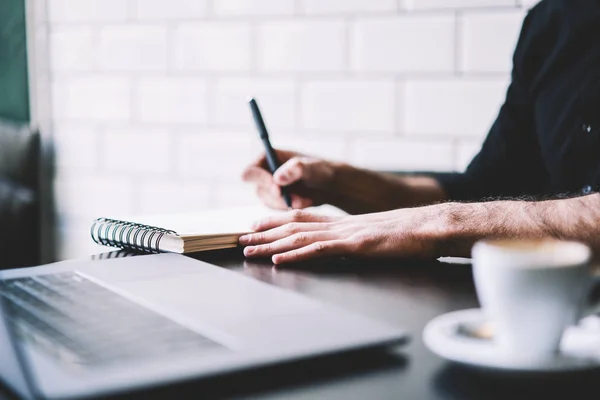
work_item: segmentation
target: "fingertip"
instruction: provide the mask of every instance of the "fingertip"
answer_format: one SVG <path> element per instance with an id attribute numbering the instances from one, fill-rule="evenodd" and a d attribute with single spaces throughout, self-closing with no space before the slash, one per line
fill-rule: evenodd
<path id="1" fill-rule="evenodd" d="M 242 181 L 247 182 L 248 180 L 249 171 L 251 167 L 246 167 L 242 172 L 240 178 L 241 176 Z"/>
<path id="2" fill-rule="evenodd" d="M 242 173 L 242 180 L 246 182 L 254 180 L 258 175 L 259 173 L 259 167 L 257 167 L 253 165 L 251 165 L 244 169 Z"/>
<path id="3" fill-rule="evenodd" d="M 282 259 L 281 255 L 277 254 L 271 257 L 272 262 L 276 265 L 278 265 L 280 264 Z"/>
<path id="4" fill-rule="evenodd" d="M 290 178 L 289 173 L 284 170 L 279 169 L 277 170 L 276 170 L 273 176 L 273 180 L 277 185 L 282 186 L 288 185 L 290 182 Z"/>
<path id="5" fill-rule="evenodd" d="M 272 177 L 271 173 L 264 169 L 258 166 L 251 165 L 244 170 L 242 174 L 242 179 L 247 182 L 255 182 L 265 184 L 272 183 Z"/>
<path id="6" fill-rule="evenodd" d="M 278 185 L 283 186 L 289 185 L 302 178 L 303 174 L 302 164 L 298 158 L 292 158 L 285 163 L 279 168 L 275 172 L 273 175 L 274 180 Z"/>

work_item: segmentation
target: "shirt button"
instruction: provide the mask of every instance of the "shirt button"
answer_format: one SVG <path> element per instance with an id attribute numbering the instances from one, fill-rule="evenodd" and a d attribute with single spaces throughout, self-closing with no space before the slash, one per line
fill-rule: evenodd
<path id="1" fill-rule="evenodd" d="M 582 188 L 582 193 L 585 195 L 590 194 L 592 191 L 592 187 L 589 185 L 587 185 Z"/>
<path id="2" fill-rule="evenodd" d="M 588 124 L 583 124 L 582 127 L 582 129 L 584 132 L 591 133 L 592 129 L 592 126 Z"/>

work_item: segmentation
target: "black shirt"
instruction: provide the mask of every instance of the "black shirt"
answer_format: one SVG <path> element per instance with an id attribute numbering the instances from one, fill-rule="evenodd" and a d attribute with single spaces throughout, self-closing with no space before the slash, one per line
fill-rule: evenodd
<path id="1" fill-rule="evenodd" d="M 477 200 L 489 197 L 516 197 L 525 195 L 538 198 L 561 194 L 585 194 L 600 187 L 600 0 L 544 0 L 531 10 L 525 18 L 513 59 L 512 79 L 503 105 L 479 153 L 472 161 L 464 173 L 451 173 L 437 177 L 451 200 Z"/>

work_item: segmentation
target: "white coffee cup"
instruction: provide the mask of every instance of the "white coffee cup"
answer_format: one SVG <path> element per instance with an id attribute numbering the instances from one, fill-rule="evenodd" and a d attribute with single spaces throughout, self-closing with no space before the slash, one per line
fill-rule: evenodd
<path id="1" fill-rule="evenodd" d="M 494 240 L 477 242 L 472 251 L 473 271 L 477 294 L 485 315 L 494 330 L 494 340 L 504 356 L 532 362 L 536 362 L 556 356 L 565 329 L 577 322 L 581 315 L 592 281 L 589 265 L 591 254 L 590 248 L 581 243 L 555 240 Z"/>

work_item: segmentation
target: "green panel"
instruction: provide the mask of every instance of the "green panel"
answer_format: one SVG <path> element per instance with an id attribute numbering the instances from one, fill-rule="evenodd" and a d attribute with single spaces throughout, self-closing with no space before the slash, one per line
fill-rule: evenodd
<path id="1" fill-rule="evenodd" d="M 29 104 L 27 58 L 26 26 L 25 19 L 25 0 L 0 0 L 0 116 L 12 120 L 28 122 L 30 118 L 29 111 Z"/>

